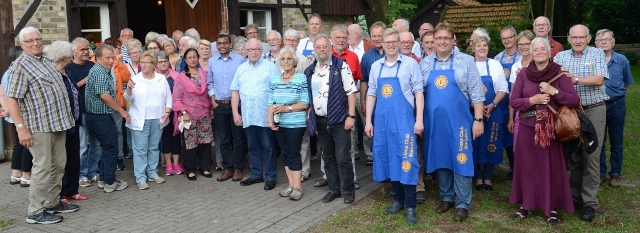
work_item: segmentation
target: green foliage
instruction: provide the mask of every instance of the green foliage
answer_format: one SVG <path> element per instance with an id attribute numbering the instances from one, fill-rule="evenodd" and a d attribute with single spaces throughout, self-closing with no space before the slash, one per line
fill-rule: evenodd
<path id="1" fill-rule="evenodd" d="M 638 64 L 638 57 L 636 53 L 632 51 L 625 51 L 623 54 L 628 60 L 632 66 Z"/>
<path id="2" fill-rule="evenodd" d="M 403 18 L 408 19 L 414 16 L 421 8 L 425 6 L 433 0 L 393 0 L 389 2 L 389 6 L 386 13 L 386 21 L 388 25 L 391 25 L 395 19 L 399 18 Z"/>

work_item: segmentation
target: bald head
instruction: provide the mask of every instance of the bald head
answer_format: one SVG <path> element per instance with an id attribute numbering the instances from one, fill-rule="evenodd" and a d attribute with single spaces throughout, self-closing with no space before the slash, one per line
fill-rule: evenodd
<path id="1" fill-rule="evenodd" d="M 533 28 L 534 34 L 535 32 L 536 37 L 542 37 L 547 38 L 551 29 L 550 21 L 547 17 L 543 16 L 538 16 L 534 21 Z"/>
<path id="2" fill-rule="evenodd" d="M 407 31 L 409 28 L 409 24 L 408 20 L 401 18 L 395 20 L 392 27 L 397 31 L 400 32 Z"/>
<path id="3" fill-rule="evenodd" d="M 425 33 L 430 31 L 433 32 L 434 30 L 434 26 L 432 24 L 428 23 L 424 23 L 420 26 L 419 31 L 419 35 L 421 38 L 424 34 Z"/>
<path id="4" fill-rule="evenodd" d="M 353 48 L 357 47 L 360 43 L 362 40 L 363 31 L 359 24 L 352 24 L 348 26 L 348 44 Z"/>

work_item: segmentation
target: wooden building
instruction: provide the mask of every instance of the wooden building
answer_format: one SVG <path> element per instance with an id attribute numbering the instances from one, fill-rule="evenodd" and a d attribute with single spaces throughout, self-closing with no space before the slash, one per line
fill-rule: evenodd
<path id="1" fill-rule="evenodd" d="M 501 25 L 505 22 L 511 22 L 529 19 L 532 20 L 533 16 L 530 3 L 526 1 L 521 2 L 498 4 L 483 4 L 475 6 L 446 6 L 440 21 L 442 22 L 446 21 L 452 25 L 455 29 L 456 33 L 463 34 L 471 34 L 475 28 L 479 27 L 481 23 L 487 26 L 494 26 Z"/>
<path id="2" fill-rule="evenodd" d="M 482 4 L 474 0 L 434 0 L 428 4 L 416 13 L 413 17 L 409 19 L 410 23 L 410 27 L 409 31 L 417 35 L 420 27 L 423 23 L 430 23 L 435 27 L 440 21 L 442 17 L 447 6 L 478 6 Z"/>

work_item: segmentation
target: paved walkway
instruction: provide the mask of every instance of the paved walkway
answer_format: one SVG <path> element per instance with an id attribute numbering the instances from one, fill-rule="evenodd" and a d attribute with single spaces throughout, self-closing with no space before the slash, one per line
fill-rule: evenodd
<path id="1" fill-rule="evenodd" d="M 314 181 L 320 177 L 320 161 L 312 161 L 312 178 L 303 183 L 304 196 L 299 202 L 291 201 L 278 195 L 279 191 L 287 187 L 287 183 L 283 165 L 279 163 L 277 186 L 274 190 L 265 191 L 262 183 L 246 187 L 230 180 L 223 182 L 215 181 L 221 172 L 213 172 L 214 178 L 208 179 L 198 175 L 198 181 L 188 181 L 185 175 L 167 177 L 167 182 L 163 184 L 150 183 L 150 190 L 140 190 L 136 188 L 132 168 L 132 160 L 126 160 L 126 170 L 116 172 L 117 179 L 123 179 L 129 183 L 128 189 L 107 194 L 94 185 L 86 188 L 80 187 L 80 192 L 89 195 L 89 201 L 72 201 L 81 206 L 78 212 L 63 215 L 65 219 L 61 223 L 49 225 L 29 224 L 25 223 L 29 190 L 18 185 L 11 185 L 7 182 L 10 175 L 10 162 L 0 163 L 0 219 L 14 219 L 13 224 L 0 230 L 4 232 L 153 232 L 161 231 L 166 232 L 299 232 L 305 230 L 339 210 L 348 206 L 340 198 L 326 204 L 320 201 L 328 190 L 327 186 L 318 188 L 313 186 Z M 356 161 L 358 180 L 361 186 L 356 192 L 356 202 L 380 188 L 380 184 L 373 182 L 371 167 L 365 166 L 365 157 L 361 155 L 362 159 Z M 245 179 L 250 173 L 245 170 Z M 160 166 L 159 171 L 165 171 Z"/>

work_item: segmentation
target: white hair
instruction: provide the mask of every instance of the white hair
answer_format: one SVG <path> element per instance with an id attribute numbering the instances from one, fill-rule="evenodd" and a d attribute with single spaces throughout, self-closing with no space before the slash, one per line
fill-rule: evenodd
<path id="1" fill-rule="evenodd" d="M 402 31 L 404 32 L 400 32 L 399 34 L 400 38 L 402 35 L 406 35 L 411 36 L 409 37 L 413 40 L 415 39 L 413 34 L 411 32 L 407 31 Z"/>
<path id="2" fill-rule="evenodd" d="M 45 55 L 45 57 L 53 62 L 58 62 L 63 60 L 67 58 L 71 58 L 72 56 L 72 44 L 66 41 L 54 41 L 53 43 L 46 47 L 43 51 Z"/>
<path id="3" fill-rule="evenodd" d="M 408 20 L 403 18 L 400 18 L 396 20 L 400 20 L 400 21 L 404 27 L 406 32 L 407 31 L 408 31 L 410 27 L 409 21 Z"/>
<path id="4" fill-rule="evenodd" d="M 76 38 L 71 42 L 72 48 L 73 50 L 77 49 L 77 46 L 82 43 L 83 44 L 89 45 L 89 41 L 82 37 L 78 37 Z"/>
<path id="5" fill-rule="evenodd" d="M 124 32 L 125 31 L 127 30 L 131 32 L 131 33 L 133 37 L 133 30 L 132 30 L 129 28 L 125 28 L 120 31 L 120 35 L 122 35 Z"/>
<path id="6" fill-rule="evenodd" d="M 277 62 L 279 67 L 280 65 L 281 67 L 281 61 L 282 60 L 278 59 L 282 57 L 284 53 L 289 52 L 291 53 L 294 60 L 294 66 L 298 64 L 298 56 L 297 58 L 295 49 L 289 46 L 284 46 L 279 52 Z"/>
<path id="7" fill-rule="evenodd" d="M 187 41 L 188 44 L 190 48 L 196 48 L 197 44 L 196 40 L 193 38 L 189 36 L 184 36 L 179 40 L 178 44 L 181 41 Z"/>
<path id="8" fill-rule="evenodd" d="M 364 32 L 363 31 L 361 27 L 359 27 L 361 26 L 357 24 L 353 24 L 348 27 L 348 28 L 350 27 L 354 29 L 354 31 L 352 31 L 360 37 L 363 37 Z"/>
<path id="9" fill-rule="evenodd" d="M 149 31 L 145 37 L 145 43 L 150 42 L 148 41 L 156 40 L 159 36 L 159 34 L 155 32 L 151 31 L 150 32 Z"/>
<path id="10" fill-rule="evenodd" d="M 271 30 L 267 35 L 274 33 L 276 34 L 278 39 L 282 39 L 282 35 L 277 31 L 275 30 Z"/>
<path id="11" fill-rule="evenodd" d="M 614 34 L 611 30 L 607 29 L 601 29 L 596 32 L 596 37 L 598 37 L 602 36 L 606 33 L 610 33 L 611 36 L 614 41 L 615 39 Z"/>
<path id="12" fill-rule="evenodd" d="M 197 41 L 199 41 L 201 38 L 199 32 L 194 28 L 190 28 L 184 32 L 184 36 L 188 36 L 192 38 Z"/>
<path id="13" fill-rule="evenodd" d="M 547 50 L 548 51 L 550 52 L 551 51 L 550 44 L 548 39 L 543 37 L 537 37 L 531 41 L 530 48 L 530 53 L 533 53 L 533 49 L 535 45 L 540 43 L 544 43 Z"/>
<path id="14" fill-rule="evenodd" d="M 292 28 L 285 30 L 283 37 L 286 38 L 293 37 L 297 39 L 298 40 L 300 40 L 300 35 L 298 31 L 294 29 L 290 29 Z"/>
<path id="15" fill-rule="evenodd" d="M 490 43 L 490 39 L 491 40 L 487 30 L 485 28 L 479 27 L 473 31 L 473 34 L 475 34 L 480 37 L 485 37 Z"/>
<path id="16" fill-rule="evenodd" d="M 331 35 L 333 38 L 335 30 L 336 31 L 339 31 L 344 33 L 348 35 L 349 33 L 347 27 L 341 24 L 338 24 L 334 26 L 331 31 Z"/>
<path id="17" fill-rule="evenodd" d="M 36 32 L 37 32 L 40 37 L 41 37 L 41 34 L 39 30 L 33 27 L 25 27 L 19 32 L 18 37 L 20 41 L 23 41 L 24 39 L 24 35 L 29 34 Z"/>
<path id="18" fill-rule="evenodd" d="M 247 46 L 251 43 L 257 43 L 260 49 L 262 49 L 261 44 L 262 42 L 256 38 L 251 38 L 246 42 L 246 46 Z"/>

